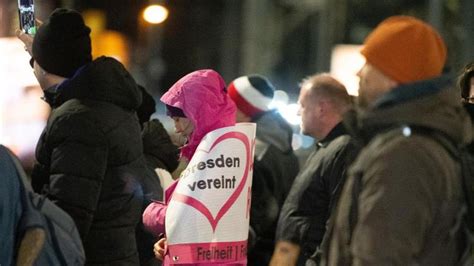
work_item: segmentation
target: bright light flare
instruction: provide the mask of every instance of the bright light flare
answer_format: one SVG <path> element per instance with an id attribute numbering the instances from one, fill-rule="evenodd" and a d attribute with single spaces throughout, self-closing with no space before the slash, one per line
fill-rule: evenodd
<path id="1" fill-rule="evenodd" d="M 349 94 L 354 96 L 358 96 L 359 83 L 359 79 L 357 73 L 362 67 L 365 63 L 365 59 L 360 53 L 362 46 L 360 45 L 336 45 L 333 49 L 332 53 L 331 62 L 331 74 L 343 84 L 344 84 Z"/>
<path id="2" fill-rule="evenodd" d="M 163 22 L 167 19 L 169 13 L 168 9 L 163 6 L 159 5 L 150 5 L 144 10 L 143 15 L 144 20 L 152 24 L 159 24 Z"/>
<path id="3" fill-rule="evenodd" d="M 299 105 L 295 103 L 293 103 L 289 104 L 289 98 L 288 94 L 284 91 L 280 90 L 275 90 L 273 100 L 270 104 L 269 107 L 271 109 L 276 109 L 285 120 L 289 123 L 293 125 L 299 125 L 301 122 L 301 117 L 296 113 L 298 113 Z"/>
<path id="4" fill-rule="evenodd" d="M 284 105 L 277 107 L 278 111 L 283 118 L 289 123 L 293 125 L 297 125 L 301 124 L 301 116 L 298 115 L 299 105 L 295 103 L 293 103 L 283 106 Z"/>
<path id="5" fill-rule="evenodd" d="M 281 90 L 275 90 L 273 98 L 273 101 L 271 102 L 269 107 L 272 109 L 281 107 L 283 105 L 287 105 L 289 101 L 289 97 L 287 93 L 285 91 Z"/>

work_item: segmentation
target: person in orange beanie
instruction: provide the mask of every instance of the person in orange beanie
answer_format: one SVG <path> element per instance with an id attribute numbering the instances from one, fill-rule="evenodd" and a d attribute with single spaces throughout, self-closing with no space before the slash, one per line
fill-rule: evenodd
<path id="1" fill-rule="evenodd" d="M 361 52 L 366 57 L 366 63 L 359 72 L 360 84 L 357 110 L 345 117 L 345 122 L 353 136 L 354 144 L 359 146 L 359 153 L 354 156 L 338 206 L 329 225 L 327 240 L 322 249 L 322 265 L 460 265 L 467 260 L 463 256 L 468 250 L 467 239 L 462 226 L 462 210 L 465 202 L 462 190 L 460 164 L 450 153 L 442 141 L 455 145 L 466 145 L 472 130 L 467 115 L 461 105 L 458 94 L 449 75 L 442 74 L 448 52 L 442 38 L 434 28 L 417 18 L 406 16 L 393 16 L 381 22 L 367 38 Z"/>
<path id="2" fill-rule="evenodd" d="M 359 71 L 360 82 L 359 99 L 362 105 L 366 106 L 371 103 L 384 93 L 400 85 L 434 78 L 440 76 L 446 61 L 447 55 L 447 49 L 442 38 L 431 26 L 416 18 L 405 16 L 397 16 L 386 19 L 366 38 L 361 54 L 366 58 L 366 65 Z"/>

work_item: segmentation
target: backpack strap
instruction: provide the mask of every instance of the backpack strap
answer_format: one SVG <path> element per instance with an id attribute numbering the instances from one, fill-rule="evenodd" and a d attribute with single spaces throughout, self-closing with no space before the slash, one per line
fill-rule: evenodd
<path id="1" fill-rule="evenodd" d="M 456 161 L 460 162 L 461 168 L 461 175 L 462 187 L 465 200 L 467 208 L 467 211 L 464 216 L 468 227 L 474 233 L 474 156 L 469 153 L 465 147 L 460 146 L 451 138 L 444 133 L 440 131 L 421 127 L 412 127 L 415 133 L 429 136 L 435 140 L 441 145 L 445 148 L 445 149 Z"/>
<path id="2" fill-rule="evenodd" d="M 348 169 L 350 165 L 356 158 L 359 153 L 363 147 L 362 143 L 358 140 L 353 137 L 351 138 L 345 147 L 346 151 L 342 151 L 345 153 L 344 158 L 344 165 L 346 166 L 338 182 L 333 190 L 331 194 L 329 205 L 329 212 L 330 214 L 334 212 L 336 208 L 344 186 L 346 182 L 348 173 Z"/>
<path id="3" fill-rule="evenodd" d="M 431 137 L 433 139 L 446 149 L 445 150 L 456 160 L 459 160 L 461 156 L 461 147 L 449 136 L 445 133 L 439 130 L 434 129 L 420 126 L 408 126 L 411 130 L 411 132 L 419 135 L 423 135 Z"/>
<path id="4" fill-rule="evenodd" d="M 352 239 L 352 233 L 353 233 L 358 219 L 359 197 L 360 194 L 362 190 L 362 173 L 357 173 L 354 177 L 353 181 L 353 185 L 351 193 L 351 203 L 349 217 L 349 232 L 350 232 L 348 240 L 348 245 L 351 243 Z"/>
<path id="5" fill-rule="evenodd" d="M 464 249 L 456 265 L 463 266 L 473 265 L 472 256 L 474 238 L 473 234 L 474 230 L 474 156 L 467 150 L 466 146 L 461 146 L 457 143 L 449 136 L 438 130 L 420 127 L 412 127 L 415 133 L 423 135 L 427 135 L 438 142 L 452 157 L 452 158 L 460 163 L 461 169 L 461 177 L 463 197 L 466 200 L 464 205 L 458 212 L 456 222 L 450 230 L 450 236 L 455 237 L 456 233 L 461 230 L 463 236 L 461 240 Z"/>

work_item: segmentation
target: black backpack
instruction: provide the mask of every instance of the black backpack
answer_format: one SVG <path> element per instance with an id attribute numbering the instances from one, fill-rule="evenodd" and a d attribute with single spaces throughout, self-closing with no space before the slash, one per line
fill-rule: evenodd
<path id="1" fill-rule="evenodd" d="M 7 171 L 10 169 L 16 169 L 16 173 L 9 174 L 10 176 L 20 178 L 20 194 L 22 209 L 22 214 L 16 232 L 17 236 L 16 251 L 20 248 L 20 243 L 28 229 L 39 228 L 44 230 L 45 234 L 45 239 L 42 247 L 34 262 L 34 265 L 85 265 L 85 255 L 81 240 L 78 231 L 74 222 L 70 216 L 51 201 L 43 195 L 39 195 L 33 191 L 25 173 L 18 160 L 8 149 L 0 145 L 0 163 L 0 171 Z"/>

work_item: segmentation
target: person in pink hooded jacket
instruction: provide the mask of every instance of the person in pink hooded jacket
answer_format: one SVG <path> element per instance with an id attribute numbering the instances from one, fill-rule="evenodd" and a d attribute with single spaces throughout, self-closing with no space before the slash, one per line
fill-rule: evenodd
<path id="1" fill-rule="evenodd" d="M 181 149 L 180 163 L 186 165 L 192 158 L 198 145 L 206 134 L 217 129 L 235 125 L 235 118 L 236 108 L 234 103 L 227 94 L 226 86 L 222 77 L 214 70 L 204 69 L 206 70 L 198 70 L 188 74 L 179 80 L 161 97 L 161 101 L 166 104 L 167 114 L 174 120 L 176 133 L 187 139 L 186 143 Z M 143 214 L 143 222 L 146 228 L 161 239 L 155 244 L 154 249 L 155 254 L 158 259 L 163 259 L 163 265 L 170 265 L 170 261 L 166 251 L 165 224 L 165 216 L 167 205 L 179 180 L 176 180 L 165 192 L 165 203 L 153 202 L 146 209 Z"/>

